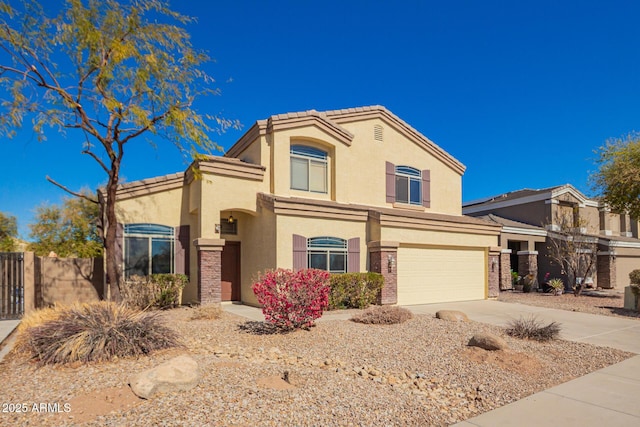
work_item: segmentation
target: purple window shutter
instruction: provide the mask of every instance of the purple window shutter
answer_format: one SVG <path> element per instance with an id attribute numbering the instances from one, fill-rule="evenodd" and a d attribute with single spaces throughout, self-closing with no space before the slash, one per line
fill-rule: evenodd
<path id="1" fill-rule="evenodd" d="M 190 271 L 190 262 L 189 258 L 190 244 L 190 225 L 182 225 L 175 228 L 175 273 L 189 275 Z"/>
<path id="2" fill-rule="evenodd" d="M 422 170 L 422 205 L 427 208 L 431 207 L 430 206 L 430 170 Z"/>
<path id="3" fill-rule="evenodd" d="M 307 269 L 307 241 L 306 237 L 293 234 L 293 269 L 296 270 Z"/>
<path id="4" fill-rule="evenodd" d="M 347 265 L 347 272 L 360 272 L 360 238 L 356 237 L 348 240 L 348 244 L 347 246 L 348 250 Z"/>
<path id="5" fill-rule="evenodd" d="M 386 203 L 393 203 L 396 201 L 395 172 L 395 165 L 389 162 L 386 162 Z"/>
<path id="6" fill-rule="evenodd" d="M 124 256 L 123 250 L 124 240 L 124 225 L 121 223 L 116 223 L 116 240 L 115 249 L 116 255 L 115 260 L 116 258 L 116 266 L 119 277 L 123 273 L 124 265 L 125 265 L 123 256 Z"/>

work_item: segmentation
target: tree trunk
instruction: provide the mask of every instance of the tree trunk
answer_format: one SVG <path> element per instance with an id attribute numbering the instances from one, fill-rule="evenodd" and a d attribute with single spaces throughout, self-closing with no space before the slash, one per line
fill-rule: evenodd
<path id="1" fill-rule="evenodd" d="M 117 240 L 117 220 L 115 212 L 116 200 L 116 192 L 119 178 L 119 161 L 112 161 L 112 168 L 106 188 L 105 212 L 106 220 L 106 233 L 104 242 L 106 255 L 106 265 L 107 281 L 109 292 L 109 300 L 115 302 L 121 302 L 120 283 L 120 272 L 118 268 L 119 260 L 117 258 L 118 251 L 116 250 Z"/>

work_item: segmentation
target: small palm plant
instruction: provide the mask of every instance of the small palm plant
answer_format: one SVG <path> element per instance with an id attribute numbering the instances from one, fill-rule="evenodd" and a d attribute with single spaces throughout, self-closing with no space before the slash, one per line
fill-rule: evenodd
<path id="1" fill-rule="evenodd" d="M 552 288 L 553 288 L 553 294 L 556 295 L 561 295 L 564 287 L 563 281 L 559 278 L 554 278 L 548 281 L 548 285 Z"/>

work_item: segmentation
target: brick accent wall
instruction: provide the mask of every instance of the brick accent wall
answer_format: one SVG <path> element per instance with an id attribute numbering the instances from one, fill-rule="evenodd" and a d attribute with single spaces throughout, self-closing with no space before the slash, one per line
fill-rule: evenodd
<path id="1" fill-rule="evenodd" d="M 216 251 L 198 250 L 198 300 L 202 305 L 212 303 L 217 303 L 221 302 L 221 251 Z"/>
<path id="2" fill-rule="evenodd" d="M 611 289 L 616 287 L 616 261 L 614 256 L 609 252 L 602 252 L 597 254 L 597 286 L 606 289 Z"/>
<path id="3" fill-rule="evenodd" d="M 198 277 L 197 296 L 198 302 L 202 305 L 221 302 L 221 254 L 225 241 L 222 239 L 195 239 L 194 244 L 197 249 Z"/>
<path id="4" fill-rule="evenodd" d="M 505 290 L 509 290 L 513 288 L 512 282 L 511 271 L 511 250 L 503 250 L 500 255 L 500 283 L 499 287 L 501 291 Z"/>
<path id="5" fill-rule="evenodd" d="M 488 298 L 497 298 L 499 293 L 500 287 L 500 254 L 499 250 L 489 250 L 488 263 Z"/>
<path id="6" fill-rule="evenodd" d="M 370 262 L 369 271 L 379 273 L 384 277 L 385 282 L 382 290 L 378 298 L 377 303 L 383 305 L 391 305 L 397 303 L 397 244 L 396 247 L 384 245 L 370 244 Z M 389 256 L 393 257 L 393 263 L 389 269 Z"/>

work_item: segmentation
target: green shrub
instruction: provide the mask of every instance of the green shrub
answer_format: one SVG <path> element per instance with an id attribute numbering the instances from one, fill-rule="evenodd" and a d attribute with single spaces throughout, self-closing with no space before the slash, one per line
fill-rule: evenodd
<path id="1" fill-rule="evenodd" d="M 545 326 L 534 316 L 527 318 L 522 317 L 517 320 L 512 320 L 508 325 L 506 331 L 507 334 L 514 337 L 526 339 L 532 339 L 538 341 L 548 341 L 557 338 L 561 330 L 560 324 L 554 321 Z"/>
<path id="2" fill-rule="evenodd" d="M 380 273 L 351 273 L 335 274 L 331 275 L 330 284 L 331 289 L 329 297 L 329 310 L 352 308 L 366 308 L 370 305 L 375 304 L 377 298 L 384 284 L 384 278 Z"/>
<path id="3" fill-rule="evenodd" d="M 351 320 L 355 322 L 367 324 L 396 324 L 405 322 L 413 317 L 412 313 L 407 309 L 397 306 L 373 306 L 353 316 Z"/>
<path id="4" fill-rule="evenodd" d="M 20 338 L 17 342 L 21 351 L 28 353 L 41 364 L 61 364 L 75 362 L 107 361 L 117 357 L 137 356 L 147 354 L 155 350 L 179 346 L 177 333 L 161 324 L 157 313 L 135 311 L 118 304 L 103 301 L 67 307 L 57 307 L 48 311 L 45 316 L 35 316 L 27 327 L 21 330 Z"/>
<path id="5" fill-rule="evenodd" d="M 633 270 L 629 275 L 630 283 L 636 285 L 640 285 L 640 269 L 635 269 L 637 270 Z"/>
<path id="6" fill-rule="evenodd" d="M 182 292 L 189 280 L 187 276 L 183 274 L 156 274 L 148 276 L 133 276 L 123 283 L 121 287 L 121 292 L 124 304 L 132 308 L 146 309 L 150 307 L 163 308 L 175 306 L 180 304 Z"/>

